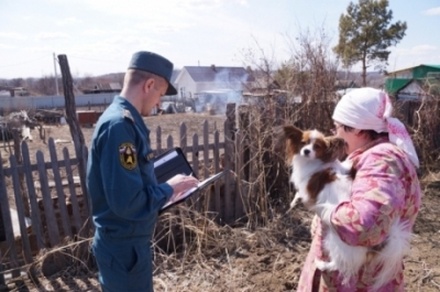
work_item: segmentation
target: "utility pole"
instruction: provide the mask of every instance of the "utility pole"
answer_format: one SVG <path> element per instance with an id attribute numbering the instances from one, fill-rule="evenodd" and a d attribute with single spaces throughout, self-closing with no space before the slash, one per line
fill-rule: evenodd
<path id="1" fill-rule="evenodd" d="M 55 77 L 55 81 L 56 95 L 59 96 L 58 82 L 57 67 L 57 59 L 55 53 L 53 53 L 54 67 Z"/>

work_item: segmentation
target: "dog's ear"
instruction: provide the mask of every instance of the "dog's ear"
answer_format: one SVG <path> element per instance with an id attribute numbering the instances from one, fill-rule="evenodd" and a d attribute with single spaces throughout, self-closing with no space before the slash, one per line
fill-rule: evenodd
<path id="1" fill-rule="evenodd" d="M 333 136 L 326 138 L 329 144 L 329 146 L 328 151 L 334 154 L 334 159 L 344 160 L 343 159 L 345 158 L 346 154 L 346 145 L 345 141 L 341 138 Z"/>
<path id="2" fill-rule="evenodd" d="M 303 131 L 296 127 L 291 125 L 288 125 L 284 126 L 284 132 L 285 138 L 294 141 L 301 141 L 303 136 Z"/>
<path id="3" fill-rule="evenodd" d="M 299 143 L 302 139 L 303 133 L 300 129 L 294 126 L 290 125 L 287 125 L 283 127 L 284 133 L 285 148 L 286 158 L 286 162 L 289 166 L 290 164 L 292 159 L 295 154 L 299 153 L 300 149 L 300 143 Z"/>

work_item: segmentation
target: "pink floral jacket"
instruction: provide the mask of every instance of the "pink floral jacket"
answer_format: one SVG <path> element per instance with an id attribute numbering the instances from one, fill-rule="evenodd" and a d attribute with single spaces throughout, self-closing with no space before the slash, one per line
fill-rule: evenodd
<path id="1" fill-rule="evenodd" d="M 386 238 L 390 225 L 394 218 L 398 217 L 407 219 L 413 227 L 421 202 L 421 189 L 415 168 L 403 151 L 385 140 L 378 140 L 365 147 L 354 152 L 347 158 L 353 162 L 357 172 L 353 183 L 351 201 L 340 204 L 332 214 L 331 222 L 341 238 L 346 244 L 371 247 L 382 243 Z M 356 279 L 352 279 L 349 285 L 342 285 L 337 272 L 329 272 L 317 270 L 314 263 L 315 258 L 326 259 L 327 255 L 322 248 L 323 235 L 326 231 L 321 224 L 319 217 L 315 216 L 312 225 L 312 244 L 300 277 L 297 291 L 336 291 L 340 292 L 371 291 L 372 276 L 380 272 L 380 267 L 366 264 L 361 270 Z M 381 287 L 379 291 L 404 291 L 403 269 L 394 280 Z"/>

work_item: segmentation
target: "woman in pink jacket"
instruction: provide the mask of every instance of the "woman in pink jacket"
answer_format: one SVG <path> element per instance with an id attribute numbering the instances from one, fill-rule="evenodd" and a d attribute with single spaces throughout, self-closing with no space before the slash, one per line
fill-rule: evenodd
<path id="1" fill-rule="evenodd" d="M 325 225 L 332 225 L 342 240 L 350 245 L 377 248 L 386 241 L 391 224 L 395 218 L 408 221 L 411 228 L 414 224 L 421 202 L 421 190 L 416 170 L 419 166 L 419 161 L 411 139 L 403 124 L 396 118 L 391 116 L 392 106 L 386 92 L 371 88 L 359 88 L 351 91 L 342 97 L 335 109 L 333 115 L 335 134 L 346 141 L 348 158 L 352 162 L 357 172 L 353 182 L 351 200 L 340 204 L 332 213 L 329 221 L 322 225 L 319 215 L 315 216 L 312 225 L 312 244 L 300 277 L 298 291 L 373 291 L 374 278 L 382 272 L 381 266 L 376 266 L 371 262 L 367 262 L 361 269 L 356 277 L 350 280 L 348 284 L 343 285 L 337 271 L 319 271 L 315 265 L 315 259 L 326 260 L 328 255 L 323 249 L 322 240 L 326 230 Z M 402 268 L 396 271 L 396 277 L 374 291 L 404 291 L 403 264 L 402 258 Z"/>

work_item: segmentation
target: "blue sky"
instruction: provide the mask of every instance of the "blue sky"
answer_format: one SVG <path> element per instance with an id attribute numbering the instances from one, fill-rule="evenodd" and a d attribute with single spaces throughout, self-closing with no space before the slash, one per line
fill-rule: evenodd
<path id="1" fill-rule="evenodd" d="M 0 0 L 0 79 L 54 76 L 53 54 L 66 54 L 73 77 L 93 76 L 125 71 L 132 53 L 139 50 L 150 50 L 169 58 L 179 68 L 186 66 L 208 66 L 212 64 L 219 66 L 242 66 L 250 63 L 243 52 L 250 49 L 260 56 L 260 49 L 275 62 L 287 60 L 291 51 L 290 39 L 294 39 L 302 31 L 324 28 L 333 47 L 338 39 L 338 23 L 340 15 L 346 11 L 350 0 L 138 0 Z M 390 0 L 390 8 L 393 12 L 393 21 L 406 21 L 408 25 L 406 37 L 392 50 L 387 70 L 391 71 L 421 64 L 440 64 L 440 39 L 438 31 L 440 24 L 440 0 L 422 0 L 414 1 Z"/>

